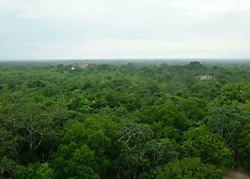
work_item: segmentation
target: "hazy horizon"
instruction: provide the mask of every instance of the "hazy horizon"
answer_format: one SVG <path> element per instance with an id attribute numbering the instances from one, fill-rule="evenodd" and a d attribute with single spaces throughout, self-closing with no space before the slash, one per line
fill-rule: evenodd
<path id="1" fill-rule="evenodd" d="M 215 61 L 219 62 L 228 61 L 249 61 L 250 63 L 250 58 L 101 58 L 95 58 L 91 59 L 2 59 L 0 62 L 16 62 L 35 61 L 74 61 L 201 61 L 199 62 L 208 61 Z"/>

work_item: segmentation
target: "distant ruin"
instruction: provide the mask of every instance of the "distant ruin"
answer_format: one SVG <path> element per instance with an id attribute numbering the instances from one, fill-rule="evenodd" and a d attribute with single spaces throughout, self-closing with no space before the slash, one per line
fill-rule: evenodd
<path id="1" fill-rule="evenodd" d="M 211 80 L 215 79 L 213 76 L 209 75 L 203 75 L 196 77 L 203 81 L 206 80 Z"/>
<path id="2" fill-rule="evenodd" d="M 74 64 L 73 62 L 72 68 L 70 69 L 75 70 L 76 67 L 79 67 L 84 69 L 85 68 L 89 65 L 88 63 L 80 62 L 75 62 Z"/>

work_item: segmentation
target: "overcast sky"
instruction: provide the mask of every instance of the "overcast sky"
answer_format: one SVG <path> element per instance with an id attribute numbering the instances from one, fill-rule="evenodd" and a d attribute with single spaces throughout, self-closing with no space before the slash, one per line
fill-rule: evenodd
<path id="1" fill-rule="evenodd" d="M 0 0 L 0 60 L 15 59 L 65 59 L 116 58 L 250 58 L 250 0 Z"/>

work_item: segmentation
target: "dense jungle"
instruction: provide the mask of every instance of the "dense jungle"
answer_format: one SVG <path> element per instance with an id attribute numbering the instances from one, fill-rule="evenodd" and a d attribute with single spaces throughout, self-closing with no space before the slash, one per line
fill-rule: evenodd
<path id="1" fill-rule="evenodd" d="M 103 178 L 116 179 L 177 178 L 210 178 L 215 179 L 222 178 L 227 170 L 234 170 L 239 167 L 250 170 L 250 63 L 202 63 L 197 60 L 186 63 L 170 63 L 158 61 L 157 64 L 139 62 L 141 63 L 94 63 L 90 61 L 78 62 L 32 63 L 0 62 L 0 177 L 16 179 L 62 179 L 71 178 L 96 179 Z"/>

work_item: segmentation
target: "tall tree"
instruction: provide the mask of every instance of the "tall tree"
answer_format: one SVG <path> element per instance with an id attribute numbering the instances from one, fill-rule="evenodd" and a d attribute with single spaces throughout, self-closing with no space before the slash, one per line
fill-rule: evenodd
<path id="1" fill-rule="evenodd" d="M 115 124 L 110 120 L 97 116 L 86 119 L 85 123 L 75 122 L 64 127 L 65 131 L 62 138 L 61 143 L 57 151 L 54 156 L 53 165 L 55 172 L 56 177 L 63 178 L 105 178 L 107 174 L 107 171 L 111 163 L 107 152 L 111 149 L 112 137 L 114 134 Z"/>
<path id="2" fill-rule="evenodd" d="M 249 122 L 244 125 L 239 134 L 239 139 L 238 150 L 238 154 L 240 158 L 240 163 L 244 168 L 249 169 L 250 169 L 250 138 L 250 124 Z"/>
<path id="3" fill-rule="evenodd" d="M 49 144 L 55 137 L 55 133 L 51 126 L 53 117 L 46 111 L 44 106 L 40 104 L 34 103 L 29 97 L 24 95 L 20 93 L 21 94 L 14 94 L 11 96 L 7 96 L 9 95 L 3 97 L 3 104 L 1 110 L 0 132 L 3 134 L 0 141 L 2 148 L 0 153 L 1 157 L 5 156 L 5 158 L 13 161 L 18 164 L 26 164 L 30 162 L 41 162 L 43 156 L 48 154 L 48 151 L 38 151 L 41 147 L 41 146 Z"/>
<path id="4" fill-rule="evenodd" d="M 158 166 L 156 173 L 156 178 L 159 179 L 164 179 L 168 178 L 175 179 L 187 179 L 191 178 L 200 179 L 208 178 L 213 179 L 222 179 L 224 174 L 223 170 L 219 169 L 218 169 L 214 166 L 209 164 L 205 164 L 201 162 L 200 158 L 185 158 L 181 160 L 176 160 L 172 161 L 165 165 L 166 166 L 162 169 Z"/>
<path id="5" fill-rule="evenodd" d="M 219 168 L 225 169 L 230 167 L 234 165 L 232 156 L 230 151 L 224 140 L 219 134 L 215 134 L 209 131 L 209 129 L 205 126 L 200 126 L 202 127 L 195 128 L 191 128 L 187 131 L 184 133 L 182 146 L 184 154 L 184 156 L 190 157 L 200 157 L 202 162 L 214 165 Z"/>
<path id="6" fill-rule="evenodd" d="M 124 119 L 119 123 L 118 128 L 118 134 L 119 138 L 117 142 L 121 144 L 119 156 L 117 159 L 115 164 L 118 170 L 123 172 L 121 173 L 127 178 L 131 178 L 131 177 L 135 178 L 140 175 L 143 178 L 147 177 L 151 178 L 154 177 L 153 172 L 149 171 L 158 165 L 159 165 L 172 159 L 177 157 L 177 154 L 169 140 L 170 139 L 163 139 L 159 141 L 152 140 L 153 134 L 152 130 L 147 124 L 137 123 L 136 121 L 129 119 Z"/>
<path id="7" fill-rule="evenodd" d="M 250 113 L 238 107 L 226 106 L 222 106 L 224 107 L 215 107 L 210 109 L 209 112 L 209 116 L 207 116 L 204 120 L 207 124 L 209 128 L 223 137 L 227 144 L 234 149 L 236 149 L 238 140 L 237 141 L 239 131 L 246 122 L 250 122 Z"/>

